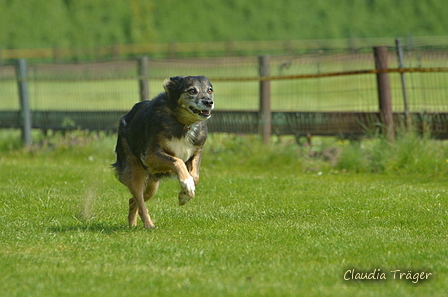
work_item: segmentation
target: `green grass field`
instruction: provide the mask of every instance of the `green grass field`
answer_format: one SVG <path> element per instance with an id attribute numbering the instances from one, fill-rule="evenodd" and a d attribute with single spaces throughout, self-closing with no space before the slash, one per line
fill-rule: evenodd
<path id="1" fill-rule="evenodd" d="M 0 243 L 0 290 L 4 296 L 316 296 L 441 296 L 448 290 L 447 245 L 447 182 L 448 152 L 446 143 L 431 144 L 439 151 L 434 158 L 441 168 L 418 172 L 389 169 L 380 174 L 350 168 L 346 157 L 339 165 L 349 169 L 333 167 L 321 159 L 313 159 L 302 154 L 302 148 L 286 139 L 273 143 L 270 149 L 261 148 L 256 138 L 227 135 L 212 135 L 207 144 L 196 197 L 184 207 L 177 206 L 178 182 L 167 179 L 147 206 L 158 228 L 154 230 L 144 230 L 141 224 L 133 230 L 126 225 L 128 192 L 114 177 L 110 165 L 113 161 L 114 137 L 71 133 L 38 140 L 31 150 L 17 149 L 17 132 L 1 132 L 0 137 Z M 347 270 L 360 272 L 384 271 L 387 280 L 344 280 Z M 395 280 L 391 271 L 431 273 L 428 280 Z M 328 146 L 331 140 L 317 138 L 315 150 Z M 356 149 L 379 144 L 366 142 Z"/>

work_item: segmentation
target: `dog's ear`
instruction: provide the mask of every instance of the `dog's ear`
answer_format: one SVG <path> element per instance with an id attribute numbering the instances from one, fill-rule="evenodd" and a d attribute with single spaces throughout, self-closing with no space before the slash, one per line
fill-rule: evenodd
<path id="1" fill-rule="evenodd" d="M 163 86 L 166 92 L 166 93 L 170 94 L 174 92 L 175 91 L 179 90 L 180 86 L 181 88 L 181 83 L 184 77 L 180 76 L 175 76 L 177 77 L 166 78 L 163 83 Z"/>

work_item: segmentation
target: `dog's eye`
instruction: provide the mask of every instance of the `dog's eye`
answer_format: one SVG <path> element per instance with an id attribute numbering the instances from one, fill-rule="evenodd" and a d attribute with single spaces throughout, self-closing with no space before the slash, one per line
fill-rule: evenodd
<path id="1" fill-rule="evenodd" d="M 213 89 L 211 88 L 210 87 L 207 91 L 207 93 L 211 94 L 212 92 L 213 94 Z"/>
<path id="2" fill-rule="evenodd" d="M 197 90 L 194 88 L 191 89 L 190 90 L 189 88 L 188 93 L 192 95 L 197 94 Z"/>

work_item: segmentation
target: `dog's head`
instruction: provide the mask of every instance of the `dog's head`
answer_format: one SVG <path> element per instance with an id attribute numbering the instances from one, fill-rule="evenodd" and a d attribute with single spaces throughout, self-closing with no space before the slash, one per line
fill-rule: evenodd
<path id="1" fill-rule="evenodd" d="M 165 79 L 163 86 L 167 94 L 169 95 L 171 102 L 175 104 L 175 112 L 179 121 L 186 124 L 191 124 L 198 121 L 207 119 L 211 117 L 211 112 L 214 107 L 214 96 L 213 87 L 210 81 L 204 76 L 194 76 L 182 77 L 178 76 Z"/>

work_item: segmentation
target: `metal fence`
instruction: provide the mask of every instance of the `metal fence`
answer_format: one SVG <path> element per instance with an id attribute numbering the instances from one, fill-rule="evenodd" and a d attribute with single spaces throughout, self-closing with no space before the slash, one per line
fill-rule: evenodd
<path id="1" fill-rule="evenodd" d="M 399 64 L 395 47 L 389 47 L 386 55 L 388 60 L 387 69 L 377 70 L 373 49 L 354 52 L 345 51 L 319 52 L 307 54 L 270 56 L 266 72 L 261 72 L 260 57 L 187 58 L 165 59 L 148 58 L 143 67 L 137 59 L 98 63 L 44 64 L 28 62 L 25 76 L 18 72 L 18 65 L 0 65 L 0 128 L 22 128 L 26 117 L 20 98 L 19 85 L 26 81 L 32 127 L 41 130 L 82 129 L 115 131 L 118 120 L 135 103 L 141 99 L 141 83 L 147 82 L 147 97 L 152 98 L 162 90 L 163 78 L 180 75 L 206 75 L 213 82 L 216 95 L 216 109 L 208 127 L 212 132 L 261 133 L 268 122 L 270 134 L 317 135 L 339 135 L 345 137 L 372 133 L 384 124 L 380 110 L 377 75 L 387 73 L 390 83 L 391 107 L 395 128 L 406 125 L 405 117 L 407 113 L 416 130 L 429 133 L 436 138 L 448 138 L 448 47 L 438 47 L 404 51 L 403 65 Z M 263 116 L 261 91 L 263 82 L 269 82 L 269 119 Z M 405 105 L 403 89 L 407 98 Z"/>

